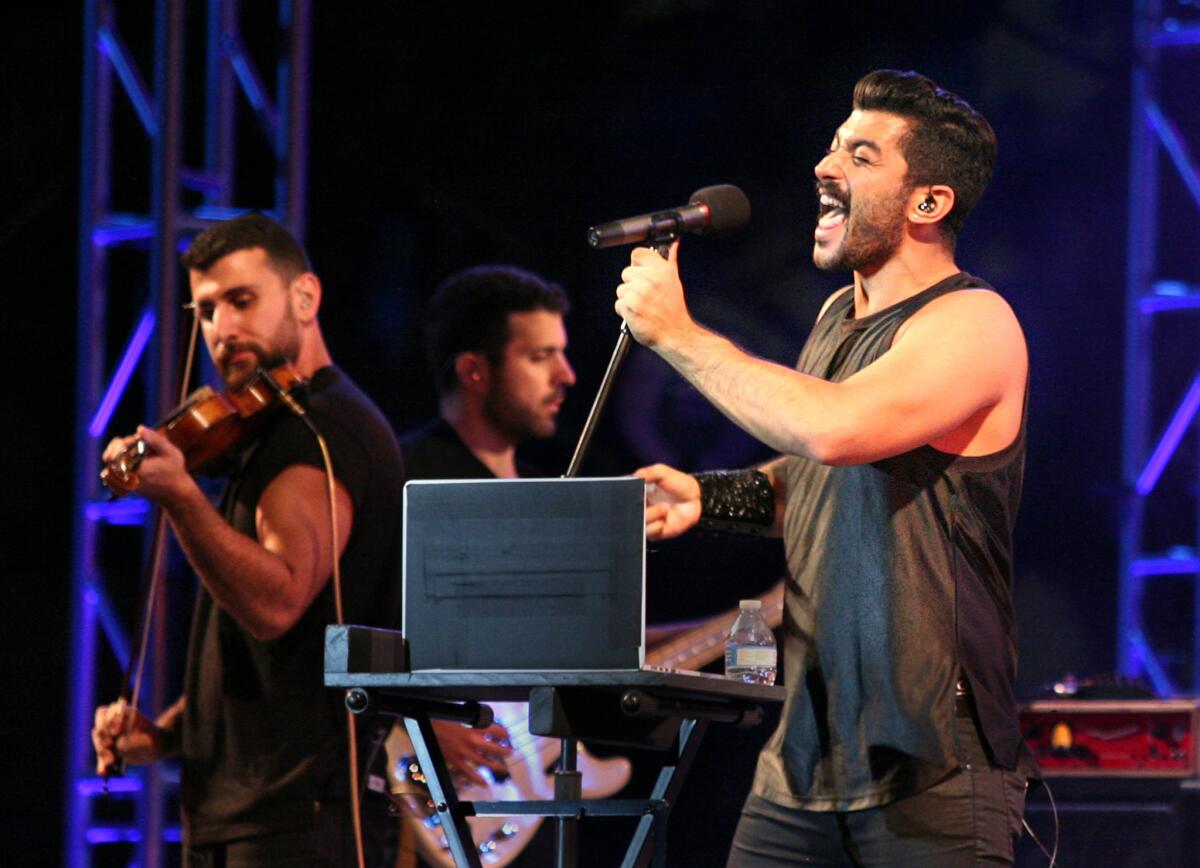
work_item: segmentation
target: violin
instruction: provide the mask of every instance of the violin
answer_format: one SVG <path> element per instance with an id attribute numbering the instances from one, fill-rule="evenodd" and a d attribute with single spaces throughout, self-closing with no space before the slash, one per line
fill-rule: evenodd
<path id="1" fill-rule="evenodd" d="M 189 472 L 209 472 L 225 457 L 249 445 L 267 422 L 283 407 L 292 390 L 307 382 L 289 363 L 268 370 L 260 368 L 248 382 L 236 390 L 220 393 L 207 386 L 199 388 L 155 428 L 184 454 L 186 467 Z M 139 438 L 128 446 L 100 472 L 101 481 L 116 497 L 135 491 L 140 483 L 137 470 L 146 453 L 145 442 Z"/>

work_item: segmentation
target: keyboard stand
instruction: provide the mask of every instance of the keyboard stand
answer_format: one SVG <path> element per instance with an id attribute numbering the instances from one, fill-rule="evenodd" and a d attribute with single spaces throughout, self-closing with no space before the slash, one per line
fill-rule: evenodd
<path id="1" fill-rule="evenodd" d="M 576 868 L 578 823 L 588 816 L 640 817 L 622 864 L 623 868 L 666 867 L 667 820 L 710 722 L 753 726 L 762 720 L 762 705 L 783 700 L 783 687 L 741 683 L 708 674 L 653 669 L 639 670 L 499 672 L 432 671 L 409 673 L 388 670 L 398 658 L 389 641 L 402 642 L 399 632 L 359 627 L 328 627 L 326 640 L 325 685 L 346 690 L 347 707 L 356 714 L 377 713 L 403 717 L 457 867 L 483 868 L 466 820 L 470 816 L 540 816 L 553 818 L 556 826 L 556 867 Z M 490 725 L 493 719 L 487 701 L 528 701 L 530 732 L 562 740 L 553 799 L 522 801 L 459 801 L 432 728 L 432 719 L 452 719 L 480 728 Z M 648 799 L 582 799 L 580 774 L 574 765 L 578 740 L 654 750 L 663 753 L 663 765 Z"/>

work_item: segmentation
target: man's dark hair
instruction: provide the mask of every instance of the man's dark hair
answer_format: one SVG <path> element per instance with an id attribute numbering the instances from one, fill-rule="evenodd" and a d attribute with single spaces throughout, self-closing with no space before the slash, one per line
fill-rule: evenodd
<path id="1" fill-rule="evenodd" d="M 457 387 L 454 359 L 462 352 L 481 352 L 495 366 L 502 362 L 504 349 L 509 339 L 508 314 L 541 310 L 564 315 L 569 311 L 569 303 L 563 288 L 532 273 L 511 265 L 481 265 L 457 272 L 449 277 L 437 288 L 426 309 L 424 332 L 427 357 L 439 394 L 447 395 Z"/>
<path id="2" fill-rule="evenodd" d="M 909 187 L 938 184 L 949 186 L 955 191 L 955 206 L 941 223 L 951 241 L 957 236 L 967 215 L 978 202 L 991 178 L 995 167 L 997 148 L 995 133 L 986 119 L 966 102 L 919 73 L 884 69 L 870 72 L 857 82 L 852 103 L 856 109 L 888 112 L 911 120 L 911 128 L 901 140 L 901 148 L 908 166 Z"/>
<path id="3" fill-rule="evenodd" d="M 274 271 L 288 284 L 298 275 L 313 270 L 305 251 L 287 229 L 267 216 L 257 213 L 248 213 L 232 219 L 213 224 L 197 235 L 182 256 L 182 264 L 190 270 L 205 271 L 222 258 L 237 251 L 263 247 Z"/>

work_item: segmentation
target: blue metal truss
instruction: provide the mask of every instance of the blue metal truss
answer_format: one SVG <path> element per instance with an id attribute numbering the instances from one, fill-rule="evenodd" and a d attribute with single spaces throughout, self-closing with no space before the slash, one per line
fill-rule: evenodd
<path id="1" fill-rule="evenodd" d="M 1151 508 L 1165 503 L 1167 514 L 1178 516 L 1186 510 L 1177 493 L 1164 492 L 1159 484 L 1200 410 L 1200 370 L 1194 374 L 1180 396 L 1164 395 L 1164 380 L 1186 348 L 1173 345 L 1164 318 L 1191 315 L 1200 308 L 1200 274 L 1164 274 L 1162 227 L 1197 218 L 1196 211 L 1169 210 L 1163 188 L 1178 183 L 1189 201 L 1200 212 L 1200 171 L 1178 122 L 1195 121 L 1168 108 L 1171 93 L 1194 93 L 1194 82 L 1180 77 L 1180 56 L 1200 50 L 1200 13 L 1194 0 L 1135 0 L 1127 276 L 1125 385 L 1123 447 L 1123 479 L 1126 493 L 1121 526 L 1117 656 L 1121 675 L 1148 679 L 1160 696 L 1200 691 L 1200 522 L 1192 520 L 1185 536 L 1163 543 L 1164 531 Z M 1150 635 L 1148 590 L 1154 582 L 1189 580 L 1193 596 L 1192 638 L 1181 643 L 1178 635 Z M 1153 428 L 1157 409 L 1173 406 L 1160 430 Z M 1181 107 L 1191 116 L 1187 101 Z"/>
<path id="2" fill-rule="evenodd" d="M 100 862 L 110 865 L 127 853 L 127 863 L 153 868 L 164 863 L 164 845 L 180 840 L 178 823 L 166 821 L 166 804 L 178 781 L 169 768 L 151 767 L 105 783 L 94 776 L 89 732 L 94 705 L 116 699 L 118 685 L 102 673 L 128 665 L 131 625 L 113 596 L 129 597 L 128 586 L 141 571 L 137 563 L 113 576 L 101 557 L 101 546 L 113 528 L 134 526 L 149 535 L 148 504 L 136 498 L 108 502 L 98 481 L 98 456 L 108 435 L 113 414 L 131 382 L 140 381 L 144 398 L 137 419 L 161 419 L 174 403 L 173 384 L 180 318 L 178 246 L 210 222 L 253 208 L 270 212 L 301 239 L 305 222 L 307 113 L 311 0 L 279 0 L 277 11 L 283 49 L 277 53 L 274 88 L 265 85 L 241 33 L 238 0 L 207 0 L 205 31 L 188 40 L 185 0 L 155 0 L 151 50 L 153 68 L 149 86 L 118 24 L 119 0 L 87 0 L 84 19 L 77 339 L 78 353 L 73 540 L 73 645 L 65 755 L 63 863 L 74 868 Z M 129 169 L 132 158 L 120 153 L 114 110 L 123 98 L 150 146 L 150 194 L 143 210 L 115 211 L 114 165 Z M 255 133 L 238 128 L 238 92 L 244 97 L 273 158 L 273 201 L 244 203 L 236 178 L 238 144 Z M 164 706 L 163 673 L 156 671 L 167 647 L 182 647 L 182 637 L 168 637 L 160 617 L 151 639 L 143 711 L 152 716 Z M 206 99 L 202 118 L 189 119 L 183 95 L 189 43 L 200 43 Z M 125 323 L 109 324 L 109 310 L 134 292 L 144 293 L 123 351 L 110 361 L 108 334 L 125 328 Z M 144 266 L 144 288 L 109 286 L 110 255 L 119 248 Z M 190 168 L 181 161 L 188 135 L 203 136 L 204 166 Z M 132 811 L 103 811 L 129 820 L 96 819 L 96 799 L 131 802 Z M 114 843 L 125 847 L 105 858 L 98 848 Z M 130 15 L 145 15 L 145 4 L 134 4 Z M 261 17 L 263 6 L 256 4 L 251 11 Z"/>

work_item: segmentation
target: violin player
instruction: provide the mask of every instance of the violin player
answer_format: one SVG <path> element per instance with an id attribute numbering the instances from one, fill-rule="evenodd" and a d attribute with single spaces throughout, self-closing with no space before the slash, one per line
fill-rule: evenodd
<path id="1" fill-rule="evenodd" d="M 349 739 L 342 697 L 322 685 L 325 625 L 335 622 L 334 569 L 338 558 L 344 622 L 386 626 L 398 612 L 398 523 L 404 478 L 401 458 L 390 426 L 370 399 L 333 363 L 318 322 L 324 290 L 303 249 L 285 228 L 263 215 L 251 214 L 213 225 L 197 236 L 183 256 L 195 314 L 215 367 L 230 389 L 238 389 L 260 370 L 286 361 L 308 382 L 298 400 L 327 444 L 334 481 L 331 499 L 322 447 L 303 419 L 285 410 L 272 417 L 252 444 L 237 456 L 218 507 L 213 507 L 185 467 L 185 455 L 161 432 L 141 426 L 134 436 L 112 440 L 103 454 L 108 463 L 140 439 L 145 452 L 137 471 L 137 491 L 162 509 L 200 583 L 188 646 L 183 696 L 152 721 L 123 701 L 97 708 L 93 736 L 99 773 L 106 774 L 125 762 L 144 764 L 178 754 L 183 769 L 180 788 L 184 865 L 351 865 L 357 862 L 348 768 Z M 396 827 L 385 796 L 360 786 L 366 864 L 382 864 Z"/>

